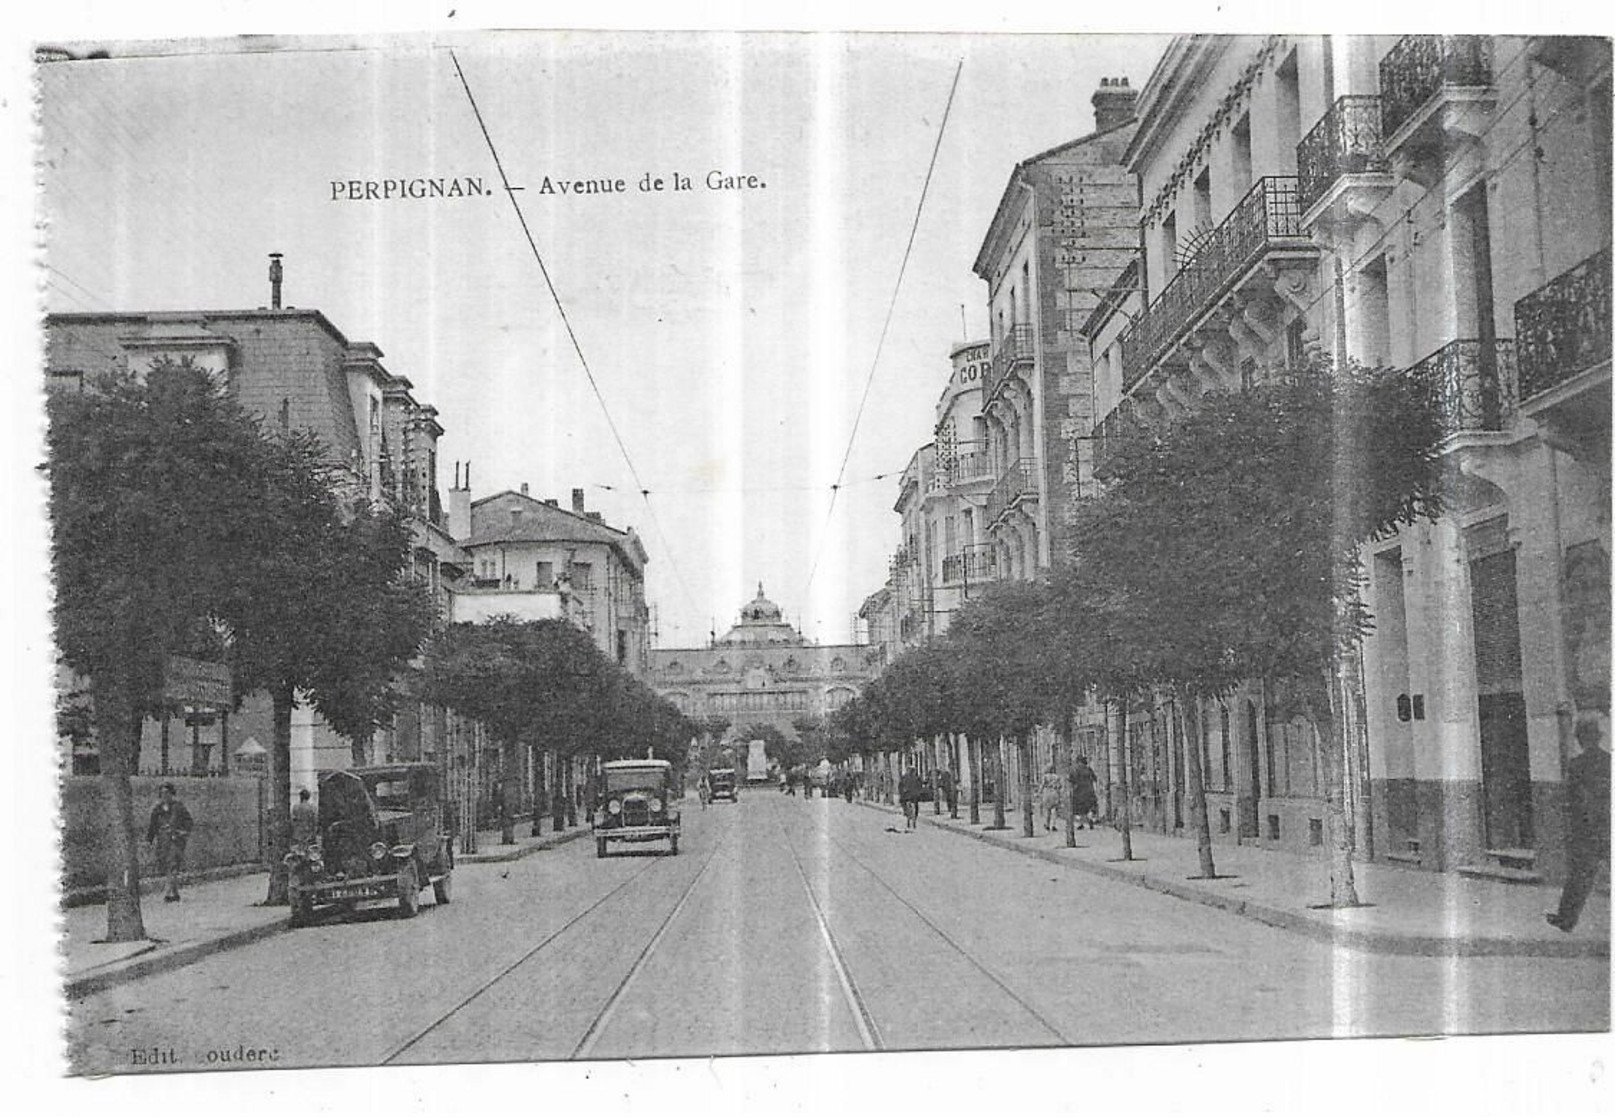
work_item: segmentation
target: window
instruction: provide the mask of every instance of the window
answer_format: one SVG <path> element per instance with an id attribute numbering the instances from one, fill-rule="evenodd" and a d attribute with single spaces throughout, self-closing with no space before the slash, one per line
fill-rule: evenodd
<path id="1" fill-rule="evenodd" d="M 1357 275 L 1355 307 L 1356 311 L 1355 355 L 1362 363 L 1372 366 L 1384 366 L 1390 364 L 1389 340 L 1390 336 L 1389 317 L 1388 268 L 1383 252 L 1363 267 Z"/>
<path id="2" fill-rule="evenodd" d="M 1277 71 L 1276 110 L 1277 134 L 1275 141 L 1283 163 L 1283 173 L 1295 174 L 1295 151 L 1301 137 L 1300 128 L 1300 87 L 1296 52 L 1292 51 Z"/>
<path id="3" fill-rule="evenodd" d="M 553 587 L 555 582 L 554 565 L 552 561 L 537 561 L 536 566 L 536 587 L 540 589 L 549 589 Z"/>
<path id="4" fill-rule="evenodd" d="M 1194 207 L 1194 222 L 1197 230 L 1209 230 L 1213 225 L 1212 210 L 1211 174 L 1209 166 L 1195 178 L 1193 199 Z"/>
<path id="5" fill-rule="evenodd" d="M 571 565 L 570 572 L 570 578 L 573 588 L 580 591 L 592 589 L 592 563 L 574 561 Z"/>
<path id="6" fill-rule="evenodd" d="M 1177 226 L 1175 212 L 1163 220 L 1161 238 L 1161 253 L 1163 282 L 1169 282 L 1177 270 Z"/>
<path id="7" fill-rule="evenodd" d="M 1237 196 L 1243 196 L 1250 186 L 1252 181 L 1251 129 L 1248 112 L 1235 125 L 1232 135 L 1232 181 L 1233 193 Z"/>

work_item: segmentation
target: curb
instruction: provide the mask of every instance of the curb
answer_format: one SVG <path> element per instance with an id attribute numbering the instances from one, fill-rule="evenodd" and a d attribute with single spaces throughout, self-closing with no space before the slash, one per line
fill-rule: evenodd
<path id="1" fill-rule="evenodd" d="M 233 865 L 219 866 L 182 873 L 178 881 L 184 886 L 236 878 L 269 871 L 269 866 L 262 862 L 248 862 Z M 63 890 L 62 908 L 71 908 L 104 904 L 107 900 L 107 887 L 103 884 Z M 141 877 L 139 889 L 141 895 L 155 894 L 164 887 L 166 877 L 158 874 Z"/>
<path id="2" fill-rule="evenodd" d="M 288 918 L 279 918 L 259 925 L 230 932 L 216 938 L 195 942 L 163 953 L 159 944 L 152 944 L 149 950 L 106 964 L 106 968 L 65 980 L 63 988 L 66 999 L 76 999 L 92 995 L 125 983 L 188 966 L 214 954 L 246 946 L 293 930 Z M 569 832 L 541 844 L 537 843 L 494 855 L 460 855 L 455 864 L 514 861 L 546 849 L 551 849 L 588 834 L 587 829 L 575 828 Z"/>
<path id="3" fill-rule="evenodd" d="M 64 993 L 67 999 L 82 998 L 134 980 L 184 967 L 211 955 L 251 944 L 291 930 L 289 920 L 283 918 L 252 927 L 228 933 L 218 938 L 192 943 L 163 954 L 154 943 L 151 953 L 136 954 L 127 965 L 122 961 L 108 964 L 113 968 L 67 980 L 64 984 Z"/>
<path id="4" fill-rule="evenodd" d="M 578 839 L 590 832 L 585 827 L 574 827 L 560 835 L 552 835 L 529 844 L 500 849 L 496 852 L 467 854 L 456 854 L 455 864 L 469 864 L 492 863 L 515 861 L 545 850 L 552 849 Z"/>
<path id="5" fill-rule="evenodd" d="M 921 821 L 943 830 L 1063 866 L 1075 868 L 1119 882 L 1224 911 L 1237 916 L 1337 946 L 1384 954 L 1444 957 L 1512 956 L 1554 958 L 1609 958 L 1611 945 L 1607 939 L 1525 940 L 1492 936 L 1449 937 L 1362 929 L 1341 929 L 1294 911 L 1203 890 L 1186 883 L 1150 877 L 1073 857 L 1062 856 L 1058 850 L 1029 847 L 997 835 L 930 821 L 922 813 Z M 896 808 L 860 800 L 862 807 L 896 814 Z"/>

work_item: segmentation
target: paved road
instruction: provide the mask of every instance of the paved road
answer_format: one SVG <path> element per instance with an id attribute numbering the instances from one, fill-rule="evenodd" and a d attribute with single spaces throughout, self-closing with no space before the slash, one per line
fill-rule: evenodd
<path id="1" fill-rule="evenodd" d="M 702 812 L 689 800 L 679 856 L 640 852 L 597 860 L 587 841 L 507 864 L 462 865 L 456 872 L 454 902 L 404 922 L 387 913 L 322 923 L 84 999 L 72 1006 L 71 1050 L 76 1070 L 88 1073 L 219 1067 L 336 1065 L 1149 1042 L 1473 1032 L 1602 1030 L 1610 1026 L 1606 960 L 1394 957 L 1338 949 L 1227 914 L 927 828 L 903 834 L 899 818 L 837 801 L 797 799 L 762 790 Z"/>

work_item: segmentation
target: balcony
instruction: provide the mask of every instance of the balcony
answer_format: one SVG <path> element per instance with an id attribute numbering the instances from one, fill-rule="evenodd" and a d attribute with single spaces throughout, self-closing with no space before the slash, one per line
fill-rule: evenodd
<path id="1" fill-rule="evenodd" d="M 985 522 L 989 524 L 996 522 L 1008 511 L 1024 500 L 1038 498 L 1036 460 L 1023 458 L 1011 464 L 997 481 L 987 498 L 985 506 Z"/>
<path id="2" fill-rule="evenodd" d="M 1514 315 L 1518 354 L 1520 399 L 1524 405 L 1600 364 L 1607 366 L 1611 358 L 1611 251 L 1608 246 L 1515 303 Z"/>
<path id="3" fill-rule="evenodd" d="M 1350 95 L 1340 97 L 1297 147 L 1298 191 L 1303 227 L 1323 226 L 1330 233 L 1348 233 L 1388 195 L 1394 186 L 1383 147 L 1381 98 L 1374 96 Z"/>
<path id="4" fill-rule="evenodd" d="M 1518 354 L 1520 410 L 1535 422 L 1543 441 L 1581 460 L 1605 463 L 1609 460 L 1611 337 L 1611 249 L 1606 247 L 1518 301 L 1514 310 Z"/>
<path id="5" fill-rule="evenodd" d="M 989 582 L 997 579 L 997 551 L 989 544 L 965 546 L 960 553 L 943 557 L 942 576 L 944 584 L 954 585 Z"/>
<path id="6" fill-rule="evenodd" d="M 983 374 L 983 406 L 995 398 L 1013 370 L 1020 365 L 1032 363 L 1035 359 L 1035 336 L 1031 324 L 1024 323 L 1011 326 L 999 340 L 992 357 Z"/>
<path id="7" fill-rule="evenodd" d="M 1224 300 L 1235 294 L 1246 294 L 1258 304 L 1271 300 L 1276 287 L 1272 275 L 1254 276 L 1258 264 L 1271 263 L 1273 272 L 1300 263 L 1308 276 L 1315 267 L 1318 249 L 1302 228 L 1298 179 L 1292 176 L 1271 176 L 1260 179 L 1220 225 L 1205 238 L 1200 249 L 1180 268 L 1147 309 L 1120 337 L 1124 393 L 1130 393 L 1175 345 Z M 1271 326 L 1251 326 L 1258 336 L 1272 332 Z"/>
<path id="8" fill-rule="evenodd" d="M 1102 481 L 1112 476 L 1115 455 L 1126 439 L 1139 437 L 1142 425 L 1130 400 L 1123 399 L 1119 405 L 1105 416 L 1095 427 L 1093 433 L 1094 458 L 1093 475 Z"/>
<path id="9" fill-rule="evenodd" d="M 1444 150 L 1453 139 L 1478 138 L 1485 130 L 1496 101 L 1493 89 L 1493 41 L 1487 36 L 1406 35 L 1378 64 L 1386 153 L 1399 162 L 1398 171 L 1428 186 L 1438 172 L 1433 168 L 1422 174 L 1420 165 L 1430 153 Z"/>
<path id="10" fill-rule="evenodd" d="M 993 477 L 991 458 L 986 451 L 972 451 L 957 454 L 948 473 L 947 479 L 949 486 L 962 486 L 985 480 L 990 481 Z"/>
<path id="11" fill-rule="evenodd" d="M 1516 409 L 1518 395 L 1514 341 L 1500 338 L 1489 344 L 1475 339 L 1461 339 L 1450 342 L 1408 369 L 1406 375 L 1425 389 L 1438 408 L 1442 430 L 1448 438 L 1464 433 L 1500 431 Z"/>

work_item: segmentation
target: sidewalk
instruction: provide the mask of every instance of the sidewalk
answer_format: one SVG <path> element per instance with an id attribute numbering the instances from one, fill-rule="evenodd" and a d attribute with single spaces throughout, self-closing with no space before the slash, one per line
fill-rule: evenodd
<path id="1" fill-rule="evenodd" d="M 80 998 L 135 979 L 185 966 L 216 953 L 240 947 L 289 930 L 288 908 L 261 906 L 267 890 L 267 869 L 246 875 L 186 884 L 182 889 L 183 900 L 175 904 L 162 901 L 160 889 L 142 896 L 141 911 L 148 940 L 131 943 L 104 943 L 107 916 L 105 904 L 89 904 L 64 910 L 63 969 L 66 997 Z M 500 846 L 498 830 L 478 832 L 476 854 L 456 854 L 456 865 L 511 861 L 567 843 L 590 833 L 586 826 L 532 838 L 530 822 L 518 828 L 516 845 Z"/>
<path id="2" fill-rule="evenodd" d="M 1383 953 L 1448 956 L 1499 955 L 1550 957 L 1609 957 L 1610 948 L 1609 898 L 1595 891 L 1576 930 L 1568 935 L 1548 925 L 1542 916 L 1558 906 L 1558 887 L 1510 884 L 1374 863 L 1354 862 L 1357 895 L 1369 906 L 1340 910 L 1316 907 L 1329 899 L 1328 859 L 1257 847 L 1213 844 L 1217 880 L 1190 880 L 1199 873 L 1197 848 L 1191 837 L 1171 837 L 1133 830 L 1134 862 L 1121 861 L 1121 834 L 1110 827 L 1076 831 L 1077 849 L 1066 849 L 1063 819 L 1053 834 L 1040 830 L 1031 840 L 1021 836 L 1019 811 L 1006 815 L 1009 830 L 990 831 L 991 807 L 983 804 L 981 825 L 971 825 L 964 805 L 957 820 L 931 814 L 930 804 L 922 804 L 921 822 L 992 844 L 1204 905 L 1341 946 Z M 899 808 L 861 799 L 861 805 L 901 816 Z"/>

